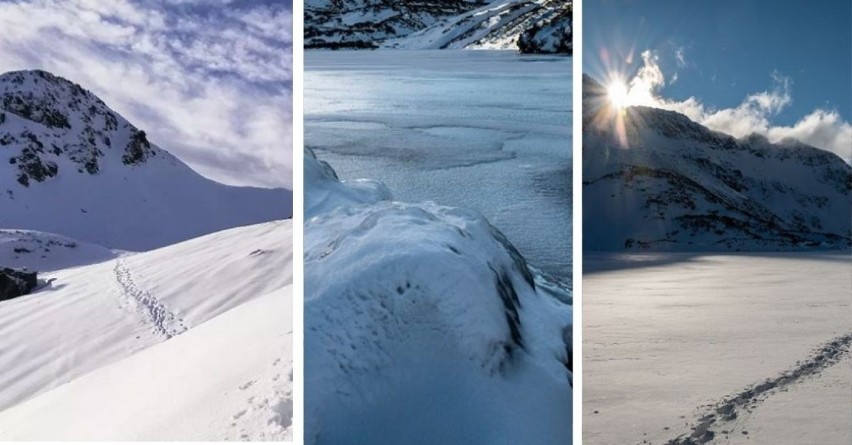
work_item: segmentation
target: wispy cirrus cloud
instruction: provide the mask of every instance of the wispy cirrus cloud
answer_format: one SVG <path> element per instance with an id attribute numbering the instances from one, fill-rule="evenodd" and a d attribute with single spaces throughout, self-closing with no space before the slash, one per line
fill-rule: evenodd
<path id="1" fill-rule="evenodd" d="M 848 162 L 852 162 L 852 124 L 843 120 L 837 111 L 817 108 L 790 126 L 776 125 L 773 121 L 774 117 L 792 103 L 792 79 L 777 72 L 771 73 L 772 89 L 747 95 L 740 104 L 735 107 L 718 109 L 706 106 L 699 98 L 691 97 L 680 102 L 662 97 L 659 90 L 666 84 L 666 78 L 660 66 L 657 52 L 645 50 L 642 54 L 643 65 L 628 83 L 628 104 L 633 105 L 643 105 L 677 111 L 710 128 L 738 137 L 743 137 L 753 133 L 764 135 L 774 142 L 787 138 L 793 138 L 822 149 L 834 152 Z M 684 59 L 681 48 L 676 56 L 679 61 Z"/>
<path id="2" fill-rule="evenodd" d="M 203 174 L 225 183 L 276 186 L 292 186 L 292 10 L 290 1 L 186 0 L 39 0 L 19 1 L 0 0 L 0 71 L 40 68 L 67 78 L 95 92 L 111 107 L 148 132 L 154 142 L 175 154 Z"/>

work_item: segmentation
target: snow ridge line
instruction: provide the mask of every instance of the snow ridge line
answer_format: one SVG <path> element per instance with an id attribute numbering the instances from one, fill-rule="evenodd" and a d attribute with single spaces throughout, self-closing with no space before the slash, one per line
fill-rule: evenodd
<path id="1" fill-rule="evenodd" d="M 171 311 L 160 301 L 148 292 L 138 288 L 128 267 L 121 259 L 117 259 L 115 263 L 114 272 L 116 280 L 122 290 L 122 295 L 134 304 L 137 311 L 142 312 L 143 317 L 151 324 L 155 331 L 167 339 L 185 332 L 187 328 L 181 318 Z"/>
<path id="2" fill-rule="evenodd" d="M 723 434 L 728 432 L 731 428 L 723 429 L 719 427 L 735 420 L 741 410 L 745 410 L 749 413 L 778 390 L 796 383 L 807 377 L 818 374 L 823 370 L 840 362 L 844 357 L 852 351 L 852 331 L 833 339 L 816 348 L 806 360 L 797 362 L 795 367 L 761 383 L 755 384 L 736 394 L 727 397 L 717 404 L 706 406 L 710 408 L 691 426 L 693 431 L 690 435 L 683 434 L 664 443 L 668 445 L 701 445 L 712 441 L 718 432 L 710 428 L 714 426 Z"/>

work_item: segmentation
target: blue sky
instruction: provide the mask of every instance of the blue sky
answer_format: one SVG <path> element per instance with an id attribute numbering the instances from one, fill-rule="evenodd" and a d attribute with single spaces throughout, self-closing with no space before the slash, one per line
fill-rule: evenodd
<path id="1" fill-rule="evenodd" d="M 762 1 L 590 0 L 583 3 L 584 45 L 584 71 L 599 79 L 605 78 L 610 71 L 619 71 L 629 79 L 647 64 L 659 70 L 665 81 L 652 83 L 655 97 L 671 103 L 666 108 L 676 109 L 709 126 L 725 131 L 730 121 L 718 116 L 710 120 L 714 112 L 730 109 L 729 117 L 743 118 L 746 107 L 756 119 L 752 129 L 745 125 L 730 129 L 732 133 L 753 129 L 760 133 L 793 136 L 846 156 L 843 145 L 852 145 L 852 128 L 848 124 L 852 116 L 852 1 L 803 2 L 799 1 Z M 641 56 L 647 50 L 650 62 Z M 809 141 L 808 131 L 816 133 Z M 831 131 L 840 132 L 832 138 Z"/>
<path id="2" fill-rule="evenodd" d="M 245 0 L 0 0 L 0 72 L 25 69 L 45 69 L 82 85 L 101 97 L 107 104 L 150 135 L 151 140 L 181 158 L 204 175 L 226 183 L 291 187 L 292 179 L 292 1 Z"/>

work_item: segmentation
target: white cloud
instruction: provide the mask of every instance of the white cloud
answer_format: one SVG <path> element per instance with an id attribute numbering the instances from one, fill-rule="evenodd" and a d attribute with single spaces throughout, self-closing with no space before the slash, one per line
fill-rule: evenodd
<path id="1" fill-rule="evenodd" d="M 292 186 L 292 91 L 292 12 L 281 4 L 248 3 L 247 7 L 234 7 L 228 2 L 212 5 L 208 2 L 166 1 L 31 0 L 0 3 L 0 71 L 40 68 L 67 78 L 95 92 L 110 106 L 148 133 L 154 142 L 175 154 L 203 174 L 220 181 L 235 184 Z"/>
<path id="2" fill-rule="evenodd" d="M 852 161 L 852 124 L 843 120 L 836 111 L 816 109 L 791 126 L 779 126 L 772 123 L 772 118 L 792 103 L 791 87 L 792 83 L 791 79 L 776 72 L 772 74 L 774 86 L 771 90 L 750 94 L 737 106 L 732 108 L 716 109 L 706 107 L 699 99 L 692 97 L 682 101 L 675 101 L 661 97 L 659 92 L 661 87 L 666 84 L 664 75 L 659 65 L 659 58 L 654 51 L 646 51 L 642 53 L 643 65 L 634 77 L 629 81 L 628 104 L 649 106 L 677 111 L 710 128 L 737 137 L 743 137 L 753 133 L 764 135 L 774 142 L 787 138 L 794 138 L 813 146 L 831 151 L 839 155 L 848 162 Z M 681 61 L 682 54 L 676 57 Z"/>

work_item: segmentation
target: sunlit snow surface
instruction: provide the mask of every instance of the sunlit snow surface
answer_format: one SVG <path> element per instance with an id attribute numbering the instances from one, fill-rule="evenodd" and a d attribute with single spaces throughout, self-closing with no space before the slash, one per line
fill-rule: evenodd
<path id="1" fill-rule="evenodd" d="M 43 285 L 29 295 L 0 302 L 0 440 L 291 440 L 292 390 L 292 222 L 285 220 L 229 229 L 152 251 L 137 253 L 118 252 L 55 235 L 38 232 L 0 231 L 0 264 L 39 266 Z M 28 254 L 16 253 L 12 247 L 21 243 L 32 251 Z"/>
<path id="2" fill-rule="evenodd" d="M 852 261 L 848 252 L 835 253 L 707 254 L 676 253 L 622 254 L 588 254 L 584 256 L 583 302 L 583 444 L 667 443 L 683 434 L 689 436 L 698 419 L 709 414 L 722 417 L 709 405 L 794 369 L 830 340 L 852 333 L 852 298 L 850 292 Z M 742 407 L 732 421 L 717 420 L 710 428 L 716 435 L 710 444 L 849 443 L 852 438 L 852 374 L 848 352 L 841 360 L 814 374 L 773 389 Z"/>
<path id="3" fill-rule="evenodd" d="M 572 60 L 566 57 L 522 56 L 510 51 L 385 51 L 332 52 L 314 51 L 305 54 L 305 143 L 321 158 L 332 164 L 342 180 L 369 178 L 384 182 L 399 201 L 413 202 L 432 201 L 444 205 L 476 209 L 507 236 L 533 266 L 569 280 L 571 267 L 571 108 Z"/>

